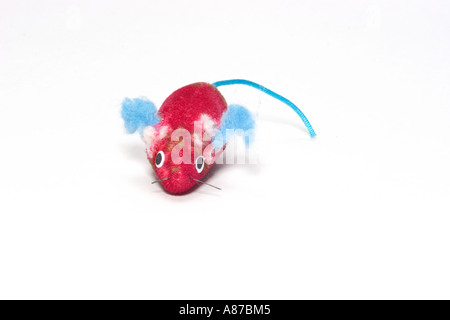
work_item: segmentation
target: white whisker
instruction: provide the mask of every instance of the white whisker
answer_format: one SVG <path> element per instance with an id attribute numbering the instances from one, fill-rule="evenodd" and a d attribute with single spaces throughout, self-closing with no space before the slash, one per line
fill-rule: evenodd
<path id="1" fill-rule="evenodd" d="M 197 182 L 199 182 L 207 185 L 217 189 L 219 190 L 223 190 L 220 188 L 215 186 L 200 180 L 192 178 L 193 177 L 188 177 L 191 179 Z"/>
<path id="2" fill-rule="evenodd" d="M 152 184 L 160 182 L 166 180 L 170 179 L 168 178 L 169 177 L 165 178 L 153 181 Z"/>

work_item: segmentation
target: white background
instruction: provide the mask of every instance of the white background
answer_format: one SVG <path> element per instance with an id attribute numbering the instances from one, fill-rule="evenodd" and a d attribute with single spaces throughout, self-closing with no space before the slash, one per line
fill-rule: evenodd
<path id="1" fill-rule="evenodd" d="M 450 298 L 450 168 L 450 63 L 450 3 L 446 1 L 206 1 L 3 1 L 0 9 L 0 298 L 118 298 L 189 299 L 442 298 Z M 119 111 L 122 98 L 146 95 L 159 106 L 170 93 L 182 86 L 197 81 L 211 82 L 242 77 L 262 84 L 300 105 L 319 135 L 311 141 L 300 119 L 287 106 L 249 87 L 225 87 L 221 90 L 228 102 L 245 104 L 257 118 L 257 140 L 254 147 L 259 159 L 258 165 L 224 165 L 216 168 L 207 181 L 222 188 L 222 192 L 204 185 L 186 196 L 172 196 L 150 183 L 154 178 L 139 137 L 125 135 Z"/>

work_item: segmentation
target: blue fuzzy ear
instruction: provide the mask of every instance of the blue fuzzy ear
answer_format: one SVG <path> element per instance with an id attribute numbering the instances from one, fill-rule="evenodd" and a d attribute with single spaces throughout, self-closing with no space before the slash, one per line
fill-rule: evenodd
<path id="1" fill-rule="evenodd" d="M 135 98 L 134 99 L 126 98 L 122 101 L 121 115 L 124 121 L 124 125 L 127 133 L 131 134 L 137 131 L 141 134 L 144 128 L 148 126 L 154 126 L 160 120 L 156 112 L 157 112 L 155 105 L 145 97 Z"/>
<path id="2" fill-rule="evenodd" d="M 248 147 L 250 141 L 253 139 L 253 131 L 255 122 L 252 116 L 248 110 L 242 106 L 238 105 L 230 105 L 227 110 L 222 117 L 220 129 L 218 134 L 214 136 L 213 140 L 213 144 L 214 148 L 218 149 L 222 148 L 225 143 L 234 135 L 233 130 L 243 130 L 247 135 L 248 139 L 245 141 Z"/>

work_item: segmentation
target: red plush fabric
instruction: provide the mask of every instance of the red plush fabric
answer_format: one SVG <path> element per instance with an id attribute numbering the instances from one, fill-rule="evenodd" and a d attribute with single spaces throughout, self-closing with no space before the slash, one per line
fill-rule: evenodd
<path id="1" fill-rule="evenodd" d="M 158 112 L 159 116 L 163 119 L 164 124 L 171 126 L 172 128 L 183 127 L 190 131 L 193 130 L 194 121 L 199 120 L 201 114 L 206 114 L 219 123 L 222 115 L 227 110 L 227 104 L 224 98 L 215 86 L 204 82 L 199 82 L 181 88 L 172 93 L 164 102 Z"/>
<path id="2" fill-rule="evenodd" d="M 156 173 L 158 179 L 168 179 L 161 182 L 162 186 L 169 192 L 175 194 L 185 193 L 198 183 L 194 179 L 201 180 L 206 174 L 214 163 L 206 163 L 202 172 L 198 173 L 196 167 L 195 161 L 200 154 L 195 153 L 196 149 L 194 145 L 194 122 L 200 120 L 202 115 L 206 115 L 213 120 L 215 127 L 220 126 L 220 121 L 223 114 L 227 109 L 227 104 L 224 98 L 214 85 L 202 82 L 189 85 L 181 88 L 172 93 L 164 102 L 158 112 L 161 119 L 160 123 L 155 127 L 154 142 L 147 152 L 148 158 Z M 178 128 L 183 128 L 189 131 L 192 139 L 191 141 L 182 140 L 185 143 L 189 143 L 191 147 L 190 163 L 173 164 L 171 157 L 172 150 L 175 146 L 179 145 L 180 141 L 171 141 L 171 133 Z M 165 160 L 163 164 L 159 169 L 155 164 L 155 158 L 159 151 L 163 151 Z M 211 142 L 203 142 L 201 149 L 202 154 L 206 146 Z M 224 150 L 215 154 L 216 157 Z M 164 131 L 166 134 L 159 134 Z"/>

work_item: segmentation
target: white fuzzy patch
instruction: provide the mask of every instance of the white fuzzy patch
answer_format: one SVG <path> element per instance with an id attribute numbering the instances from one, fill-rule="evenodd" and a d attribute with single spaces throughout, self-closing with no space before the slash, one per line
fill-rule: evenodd
<path id="1" fill-rule="evenodd" d="M 202 146 L 203 144 L 202 137 L 195 133 L 194 134 L 194 144 L 197 146 Z"/>
<path id="2" fill-rule="evenodd" d="M 167 136 L 169 130 L 169 126 L 163 126 L 157 131 L 154 127 L 150 126 L 146 126 L 143 131 L 142 138 L 146 146 L 146 150 L 148 158 L 152 158 L 152 154 L 154 153 L 153 147 L 154 147 L 156 141 L 160 140 Z"/>
<path id="3" fill-rule="evenodd" d="M 147 147 L 148 147 L 153 144 L 154 140 L 156 136 L 156 131 L 154 127 L 152 126 L 146 126 L 143 131 L 142 138 Z"/>
<path id="4" fill-rule="evenodd" d="M 201 114 L 200 119 L 194 122 L 194 128 L 193 141 L 195 145 L 195 146 L 202 147 L 205 142 L 210 142 L 216 130 L 216 122 L 209 116 L 205 114 Z"/>
<path id="5" fill-rule="evenodd" d="M 200 118 L 201 123 L 202 121 L 203 127 L 203 134 L 207 137 L 205 138 L 210 138 L 213 136 L 214 132 L 215 129 L 217 125 L 215 121 L 212 118 L 205 114 L 202 114 Z"/>
<path id="6" fill-rule="evenodd" d="M 164 138 L 167 135 L 168 131 L 168 126 L 162 126 L 159 131 L 158 139 L 160 139 L 160 140 Z"/>

